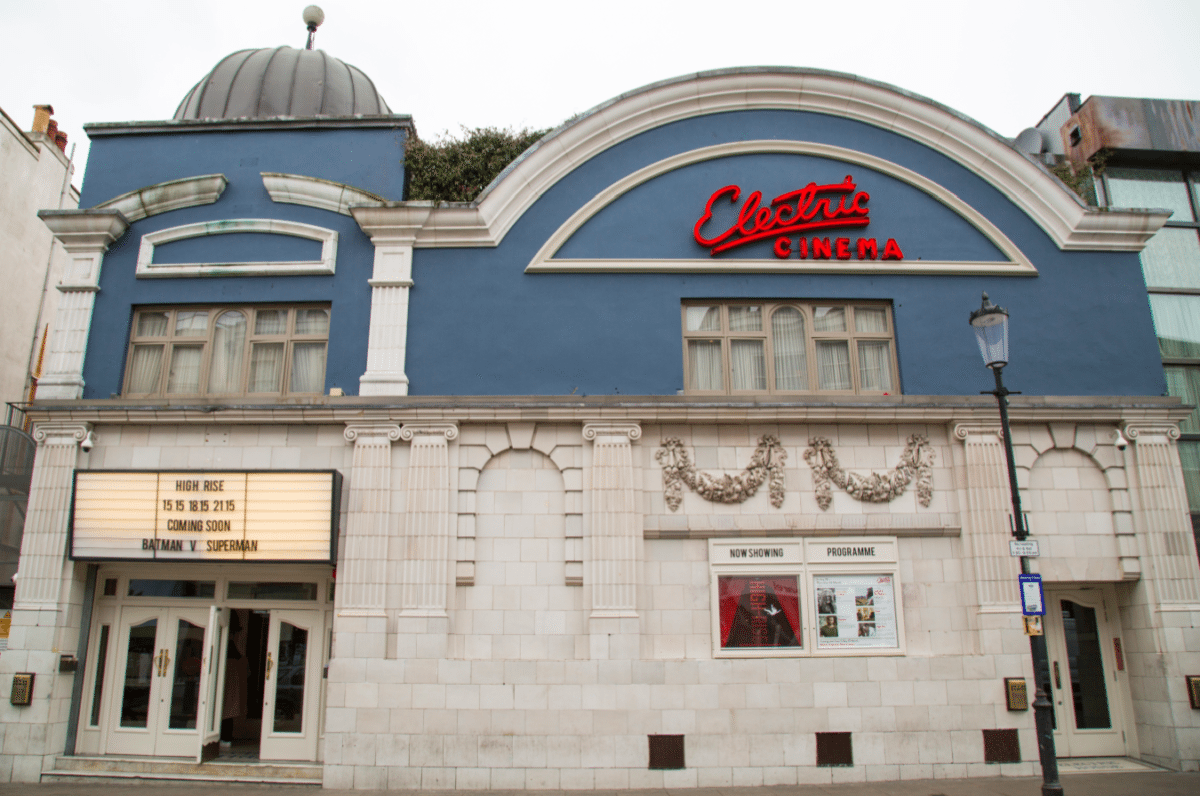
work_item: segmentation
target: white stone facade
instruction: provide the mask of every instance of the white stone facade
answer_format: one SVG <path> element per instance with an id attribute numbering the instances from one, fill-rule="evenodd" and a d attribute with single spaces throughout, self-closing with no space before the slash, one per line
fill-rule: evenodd
<path id="1" fill-rule="evenodd" d="M 76 647 L 86 567 L 62 556 L 71 469 L 338 469 L 344 476 L 336 602 L 319 753 L 326 787 L 496 789 L 690 787 L 1034 774 L 1038 763 L 1031 711 L 1006 710 L 1003 678 L 1033 676 L 1015 592 L 1017 560 L 1008 556 L 1004 460 L 986 400 L 958 408 L 917 407 L 911 397 L 890 412 L 911 417 L 881 422 L 850 406 L 817 422 L 776 410 L 732 409 L 690 422 L 686 403 L 663 400 L 654 409 L 565 408 L 424 410 L 309 410 L 307 420 L 235 410 L 195 415 L 104 410 L 76 423 L 39 425 L 38 498 L 31 504 L 10 650 L 0 657 L 1 672 L 36 671 L 38 698 L 30 709 L 0 703 L 3 778 L 33 782 L 63 752 L 74 677 L 57 671 L 58 652 Z M 1200 721 L 1186 706 L 1183 675 L 1200 667 L 1200 576 L 1179 545 L 1187 517 L 1155 508 L 1182 490 L 1172 458 L 1171 409 L 1124 408 L 1112 402 L 1038 421 L 1039 407 L 1013 406 L 1019 475 L 1047 589 L 1092 589 L 1116 609 L 1106 625 L 1123 646 L 1123 669 L 1108 672 L 1111 721 L 1125 739 L 1116 753 L 1195 770 Z M 894 539 L 903 643 L 896 649 L 827 654 L 807 635 L 795 657 L 715 657 L 710 539 Z M 712 503 L 687 489 L 677 512 L 667 506 L 656 451 L 666 437 L 679 437 L 701 471 L 734 474 L 746 466 L 762 434 L 777 434 L 786 454 L 783 503 L 776 509 L 765 486 L 743 503 Z M 830 509 L 821 510 L 804 451 L 814 437 L 828 437 L 846 472 L 888 471 L 913 433 L 927 436 L 933 452 L 931 501 L 924 507 L 913 487 L 889 502 L 864 503 L 835 488 Z M 649 770 L 647 735 L 684 735 L 686 769 Z M 817 732 L 851 732 L 853 767 L 817 766 Z M 1016 729 L 1023 762 L 985 763 L 982 730 Z M 90 427 L 96 444 L 89 454 L 76 446 Z M 1123 452 L 1112 444 L 1119 426 L 1131 441 Z"/>

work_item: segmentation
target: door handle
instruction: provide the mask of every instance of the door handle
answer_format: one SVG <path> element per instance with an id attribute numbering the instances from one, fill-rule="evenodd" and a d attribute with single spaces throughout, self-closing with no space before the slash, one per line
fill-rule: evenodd
<path id="1" fill-rule="evenodd" d="M 1058 661 L 1053 661 L 1053 673 L 1056 689 L 1061 690 L 1062 688 L 1060 670 Z"/>
<path id="2" fill-rule="evenodd" d="M 266 667 L 265 680 L 269 680 L 272 667 L 273 667 L 273 662 L 272 655 L 270 651 L 268 651 L 267 656 Z"/>
<path id="3" fill-rule="evenodd" d="M 165 653 L 165 649 L 160 649 L 160 651 L 155 658 L 156 672 L 157 676 L 163 676 L 163 656 Z"/>
<path id="4" fill-rule="evenodd" d="M 170 656 L 168 650 L 164 648 L 162 651 L 162 656 L 163 660 L 162 665 L 162 676 L 167 676 L 169 673 Z"/>

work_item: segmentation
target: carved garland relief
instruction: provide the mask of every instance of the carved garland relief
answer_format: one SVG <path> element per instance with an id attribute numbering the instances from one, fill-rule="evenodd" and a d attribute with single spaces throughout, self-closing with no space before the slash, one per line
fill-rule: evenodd
<path id="1" fill-rule="evenodd" d="M 677 511 L 682 502 L 683 484 L 711 503 L 743 503 L 755 494 L 764 482 L 769 482 L 770 503 L 777 509 L 783 505 L 785 489 L 784 465 L 788 455 L 776 435 L 763 435 L 760 439 L 749 464 L 741 473 L 715 475 L 697 469 L 680 438 L 670 437 L 663 440 L 655 456 L 663 470 L 664 496 L 670 511 Z M 862 502 L 889 502 L 903 494 L 915 479 L 919 505 L 929 507 L 932 499 L 932 467 L 934 451 L 925 435 L 911 435 L 897 466 L 887 473 L 851 474 L 840 467 L 830 439 L 823 437 L 812 438 L 802 456 L 812 469 L 817 501 L 821 510 L 828 510 L 832 502 L 831 483 Z"/>

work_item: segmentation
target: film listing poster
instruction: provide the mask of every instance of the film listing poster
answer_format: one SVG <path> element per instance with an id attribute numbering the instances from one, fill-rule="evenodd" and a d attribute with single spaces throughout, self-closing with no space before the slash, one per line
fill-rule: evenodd
<path id="1" fill-rule="evenodd" d="M 818 648 L 870 648 L 898 646 L 893 579 L 887 575 L 833 575 L 814 577 L 817 610 Z"/>
<path id="2" fill-rule="evenodd" d="M 801 648 L 799 597 L 797 576 L 722 576 L 718 578 L 721 645 L 722 649 L 753 648 Z"/>

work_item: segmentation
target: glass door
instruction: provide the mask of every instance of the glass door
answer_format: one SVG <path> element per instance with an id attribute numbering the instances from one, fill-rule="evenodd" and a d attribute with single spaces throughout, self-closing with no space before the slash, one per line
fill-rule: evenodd
<path id="1" fill-rule="evenodd" d="M 321 675 L 321 654 L 324 629 L 321 612 L 313 610 L 271 610 L 265 673 L 260 754 L 262 760 L 316 760 L 318 694 Z"/>
<path id="2" fill-rule="evenodd" d="M 1098 589 L 1076 589 L 1072 590 L 1047 590 L 1046 634 L 1050 666 L 1049 693 L 1053 702 L 1056 752 L 1059 757 L 1125 756 L 1126 748 L 1112 640 L 1117 637 L 1107 617 L 1116 615 L 1107 610 L 1103 592 Z"/>
<path id="3" fill-rule="evenodd" d="M 121 611 L 118 625 L 112 706 L 105 750 L 109 754 L 176 756 L 194 756 L 198 723 L 201 674 L 209 611 L 204 608 L 126 608 Z"/>
<path id="4" fill-rule="evenodd" d="M 210 606 L 200 676 L 200 695 L 198 712 L 202 726 L 198 736 L 196 763 L 215 758 L 219 754 L 225 661 L 225 642 L 229 613 L 227 609 Z"/>

